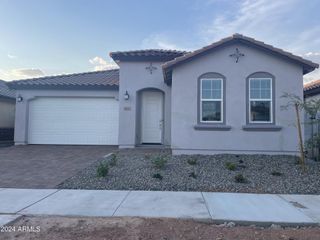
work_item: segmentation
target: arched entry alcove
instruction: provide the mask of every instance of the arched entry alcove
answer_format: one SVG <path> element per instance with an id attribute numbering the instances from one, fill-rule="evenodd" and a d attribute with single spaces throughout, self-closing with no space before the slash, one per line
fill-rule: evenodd
<path id="1" fill-rule="evenodd" d="M 164 100 L 165 94 L 162 90 L 155 88 L 145 88 L 137 91 L 137 117 L 136 136 L 137 144 L 146 144 L 159 145 L 163 144 L 164 128 Z"/>

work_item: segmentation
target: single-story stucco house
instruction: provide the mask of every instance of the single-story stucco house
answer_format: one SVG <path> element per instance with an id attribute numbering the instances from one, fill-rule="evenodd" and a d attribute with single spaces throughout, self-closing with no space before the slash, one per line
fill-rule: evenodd
<path id="1" fill-rule="evenodd" d="M 109 55 L 118 65 L 119 69 L 104 71 L 38 78 L 11 82 L 10 86 L 17 91 L 15 144 L 88 144 L 117 145 L 121 148 L 132 148 L 143 145 L 159 145 L 170 147 L 174 154 L 252 153 L 280 154 L 298 154 L 298 142 L 296 130 L 292 124 L 295 118 L 294 111 L 282 111 L 280 106 L 286 104 L 286 100 L 280 97 L 285 91 L 303 98 L 303 75 L 318 68 L 318 64 L 251 38 L 239 34 L 235 34 L 193 52 L 170 50 L 146 50 L 113 52 Z"/>
<path id="2" fill-rule="evenodd" d="M 304 84 L 304 100 L 308 101 L 314 99 L 320 99 L 320 78 L 319 80 L 315 80 Z M 311 122 L 313 117 L 305 113 L 305 117 L 304 122 L 305 120 L 304 129 L 304 135 L 305 141 L 310 140 L 311 136 L 319 132 L 320 134 L 320 125 L 316 124 L 316 120 L 312 125 Z M 319 121 L 320 117 L 319 113 L 318 113 L 314 120 L 318 119 Z"/>
<path id="3" fill-rule="evenodd" d="M 16 104 L 15 95 L 15 91 L 11 89 L 7 86 L 6 82 L 2 80 L 0 80 L 0 141 L 12 141 L 13 139 L 14 128 L 15 116 L 15 102 Z"/>

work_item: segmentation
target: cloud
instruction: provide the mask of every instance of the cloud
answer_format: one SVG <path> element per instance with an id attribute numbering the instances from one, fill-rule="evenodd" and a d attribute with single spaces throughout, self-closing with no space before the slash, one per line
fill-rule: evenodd
<path id="1" fill-rule="evenodd" d="M 320 62 L 320 52 L 308 52 L 304 54 L 303 54 L 302 58 L 303 57 L 314 62 L 319 64 Z M 304 75 L 304 82 L 306 82 L 314 80 L 319 80 L 320 78 L 320 70 L 319 68 L 308 74 Z"/>
<path id="2" fill-rule="evenodd" d="M 319 54 L 319 52 L 313 52 L 309 50 L 314 49 L 319 49 L 320 43 L 320 37 L 319 39 L 320 31 L 320 26 L 315 26 L 307 29 L 297 34 L 296 35 L 288 45 L 288 49 L 293 52 L 299 53 L 303 52 L 308 51 L 306 54 L 310 55 L 308 56 L 312 56 L 315 54 Z"/>
<path id="3" fill-rule="evenodd" d="M 168 36 L 166 34 L 162 33 L 158 33 L 156 34 L 152 34 L 144 39 L 143 39 L 141 48 L 151 49 L 150 48 L 158 49 L 162 49 L 181 50 L 186 50 L 184 49 L 183 49 L 176 44 L 172 43 L 172 41 L 170 41 Z"/>
<path id="4" fill-rule="evenodd" d="M 309 53 L 305 53 L 304 56 L 309 57 L 316 56 L 320 56 L 320 52 L 307 52 Z"/>
<path id="5" fill-rule="evenodd" d="M 8 53 L 7 56 L 9 59 L 16 59 L 18 57 L 14 55 Z"/>
<path id="6" fill-rule="evenodd" d="M 44 76 L 44 72 L 42 70 L 38 69 L 30 68 L 31 69 L 26 68 L 22 68 L 20 69 L 16 69 L 6 70 L 0 69 L 0 79 L 9 80 L 15 80 L 29 78 L 39 77 Z"/>
<path id="7" fill-rule="evenodd" d="M 20 77 L 24 77 L 28 78 L 31 77 L 35 77 L 44 76 L 44 73 L 39 69 L 35 69 L 31 68 L 33 69 L 14 69 L 10 71 L 15 75 Z"/>
<path id="8" fill-rule="evenodd" d="M 272 0 L 247 0 L 242 2 L 236 2 L 234 7 L 228 11 L 225 11 L 219 15 L 215 16 L 211 24 L 202 26 L 201 33 L 206 42 L 212 42 L 221 38 L 232 35 L 232 34 L 237 32 L 256 37 L 260 39 L 268 39 L 272 38 L 276 41 L 280 37 L 280 33 L 275 34 L 275 26 L 279 26 L 279 23 L 286 22 L 288 15 L 285 13 L 290 13 L 296 0 L 288 0 L 284 1 Z"/>
<path id="9" fill-rule="evenodd" d="M 305 12 L 309 11 L 313 5 L 301 5 L 301 2 L 294 0 L 278 1 L 280 0 L 246 0 L 237 2 L 232 7 L 220 14 L 214 16 L 211 23 L 202 24 L 199 29 L 199 34 L 201 39 L 208 44 L 235 33 L 239 33 L 256 38 L 274 46 L 279 47 L 317 63 L 320 63 L 320 52 L 314 50 L 319 49 L 320 43 L 320 26 L 317 24 L 305 24 Z M 304 76 L 305 81 L 320 79 L 320 70 L 318 69 Z"/>
<path id="10" fill-rule="evenodd" d="M 94 71 L 106 70 L 111 69 L 118 68 L 118 67 L 115 63 L 110 61 L 108 62 L 102 58 L 98 56 L 95 57 L 89 60 L 89 63 L 93 65 L 94 65 Z"/>

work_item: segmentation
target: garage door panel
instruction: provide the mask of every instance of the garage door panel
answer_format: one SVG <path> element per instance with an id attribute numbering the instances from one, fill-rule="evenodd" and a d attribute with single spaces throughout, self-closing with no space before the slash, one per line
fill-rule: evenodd
<path id="1" fill-rule="evenodd" d="M 119 116 L 118 101 L 110 98 L 38 98 L 30 102 L 29 111 L 29 127 L 28 142 L 31 144 L 77 144 L 100 145 L 118 145 L 118 130 Z"/>

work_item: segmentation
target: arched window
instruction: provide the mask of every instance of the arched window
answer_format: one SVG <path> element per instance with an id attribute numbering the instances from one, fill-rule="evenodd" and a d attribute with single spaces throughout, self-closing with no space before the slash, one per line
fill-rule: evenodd
<path id="1" fill-rule="evenodd" d="M 225 78 L 223 75 L 216 73 L 205 73 L 199 77 L 199 122 L 202 123 L 220 123 L 220 124 L 225 122 L 225 109 L 224 111 L 225 103 Z"/>
<path id="2" fill-rule="evenodd" d="M 247 124 L 273 124 L 275 119 L 274 112 L 274 76 L 269 73 L 263 72 L 258 72 L 250 75 L 247 79 Z"/>

